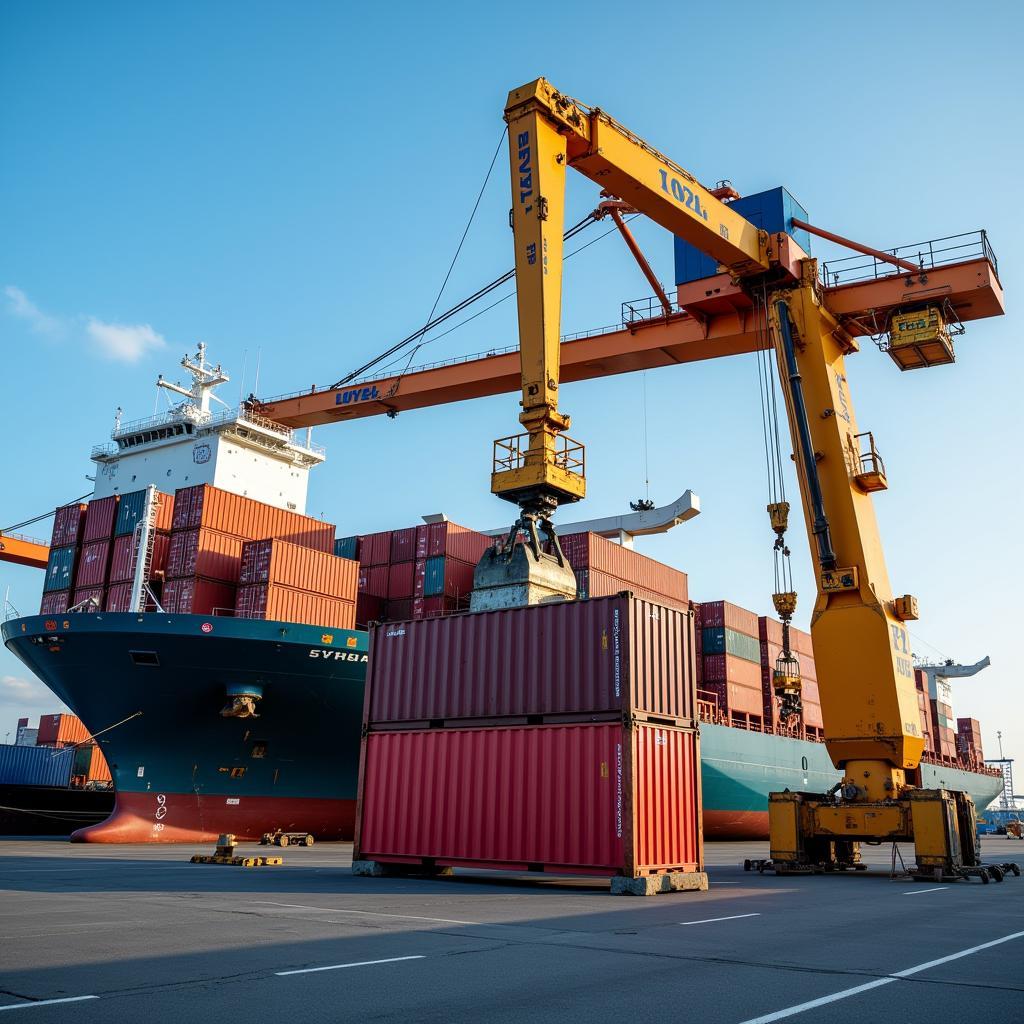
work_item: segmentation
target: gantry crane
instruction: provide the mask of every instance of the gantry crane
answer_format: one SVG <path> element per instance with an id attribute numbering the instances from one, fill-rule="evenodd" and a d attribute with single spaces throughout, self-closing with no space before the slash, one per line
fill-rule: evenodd
<path id="1" fill-rule="evenodd" d="M 695 178 L 596 107 L 588 108 L 539 79 L 511 92 L 505 114 L 509 127 L 520 347 L 444 366 L 305 392 L 260 404 L 261 413 L 287 426 L 301 427 L 402 411 L 520 389 L 524 434 L 496 441 L 491 490 L 521 508 L 506 548 L 519 551 L 484 583 L 522 583 L 519 599 L 543 600 L 569 588 L 551 519 L 557 507 L 585 495 L 583 446 L 566 438 L 570 420 L 558 406 L 559 383 L 772 348 L 781 376 L 818 588 L 812 624 L 827 749 L 845 778 L 831 794 L 773 793 L 770 804 L 772 861 L 779 871 L 856 867 L 859 840 L 913 841 L 918 871 L 954 875 L 981 870 L 968 794 L 914 789 L 922 747 L 906 622 L 918 616 L 915 599 L 892 595 L 871 498 L 888 483 L 871 435 L 858 432 L 844 366 L 845 357 L 859 350 L 858 338 L 888 333 L 884 346 L 902 370 L 953 361 L 950 318 L 962 323 L 1003 313 L 1002 291 L 985 232 L 945 262 L 928 249 L 916 264 L 854 244 L 880 261 L 866 279 L 822 281 L 817 265 L 786 231 L 761 231 Z M 718 274 L 679 286 L 674 305 L 661 292 L 659 312 L 615 330 L 559 344 L 565 176 L 570 165 L 599 184 L 613 210 L 637 210 L 718 261 Z M 775 679 L 783 704 L 798 699 L 798 678 L 783 667 Z M 769 507 L 773 530 L 784 536 L 789 509 L 778 501 Z M 786 622 L 796 595 L 782 591 L 773 597 Z M 792 225 L 850 244 L 802 221 Z M 522 531 L 528 536 L 527 550 L 513 542 Z"/>

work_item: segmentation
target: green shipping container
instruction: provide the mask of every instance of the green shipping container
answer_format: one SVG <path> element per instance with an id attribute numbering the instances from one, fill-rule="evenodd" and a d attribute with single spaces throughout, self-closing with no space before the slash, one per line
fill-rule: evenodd
<path id="1" fill-rule="evenodd" d="M 334 543 L 334 555 L 353 560 L 358 560 L 359 549 L 358 536 L 351 536 L 349 537 L 337 538 Z"/>
<path id="2" fill-rule="evenodd" d="M 726 627 L 705 627 L 702 632 L 703 654 L 729 654 L 760 665 L 760 639 L 736 631 Z"/>
<path id="3" fill-rule="evenodd" d="M 58 591 L 70 588 L 72 584 L 76 550 L 74 546 L 50 549 L 45 579 L 43 588 L 44 592 Z"/>
<path id="4" fill-rule="evenodd" d="M 146 490 L 141 490 L 122 495 L 118 507 L 114 530 L 114 535 L 119 536 L 133 533 L 145 510 Z"/>

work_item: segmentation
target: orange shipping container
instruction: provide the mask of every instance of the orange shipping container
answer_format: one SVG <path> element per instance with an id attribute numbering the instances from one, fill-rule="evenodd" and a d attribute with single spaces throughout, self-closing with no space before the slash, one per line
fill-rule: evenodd
<path id="1" fill-rule="evenodd" d="M 589 569 L 579 569 L 575 572 L 579 598 L 584 599 L 611 596 L 627 590 L 636 597 L 654 604 L 677 608 L 681 610 L 688 610 L 689 602 L 684 599 L 676 599 L 669 595 L 654 592 L 601 570 Z"/>
<path id="2" fill-rule="evenodd" d="M 45 715 L 40 717 L 37 739 L 37 745 L 65 745 L 82 743 L 90 739 L 91 735 L 89 731 L 76 715 L 63 714 Z"/>
<path id="3" fill-rule="evenodd" d="M 246 540 L 264 539 L 273 537 L 322 551 L 333 553 L 335 526 L 331 524 L 204 484 L 176 490 L 173 518 L 174 529 L 179 530 L 203 527 Z"/>
<path id="4" fill-rule="evenodd" d="M 820 696 L 817 682 L 803 681 L 801 697 L 803 705 L 803 721 L 805 726 L 816 728 L 823 728 L 823 721 L 820 702 Z"/>
<path id="5" fill-rule="evenodd" d="M 239 587 L 236 602 L 236 616 L 242 618 L 252 618 L 308 624 L 340 629 L 355 629 L 355 601 L 321 595 L 270 583 L 263 583 Z"/>
<path id="6" fill-rule="evenodd" d="M 275 539 L 249 541 L 243 545 L 239 581 L 240 585 L 270 583 L 352 601 L 356 598 L 359 570 L 359 562 Z"/>
<path id="7" fill-rule="evenodd" d="M 212 580 L 201 577 L 187 577 L 167 581 L 164 586 L 161 602 L 166 612 L 172 614 L 218 615 L 232 612 L 235 606 L 236 594 L 236 585 L 219 580 Z"/>
<path id="8" fill-rule="evenodd" d="M 600 572 L 628 584 L 607 593 L 616 593 L 625 589 L 631 590 L 639 596 L 642 591 L 672 600 L 674 604 L 680 605 L 688 601 L 688 580 L 686 574 L 628 548 L 592 533 L 560 535 L 559 539 L 566 557 L 575 571 Z M 657 603 L 668 603 L 651 597 Z M 587 596 L 608 596 L 592 593 Z"/>
<path id="9" fill-rule="evenodd" d="M 236 583 L 239 577 L 244 540 L 236 536 L 205 528 L 190 530 L 178 530 L 171 534 L 167 558 L 167 578 L 176 579 L 196 576 Z"/>

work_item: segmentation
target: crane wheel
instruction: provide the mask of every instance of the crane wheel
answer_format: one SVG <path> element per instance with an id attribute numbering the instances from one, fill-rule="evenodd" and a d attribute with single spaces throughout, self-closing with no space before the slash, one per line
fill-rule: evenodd
<path id="1" fill-rule="evenodd" d="M 991 877 L 995 882 L 999 883 L 1003 881 L 1004 875 L 1002 868 L 997 865 L 992 865 L 988 870 Z"/>
<path id="2" fill-rule="evenodd" d="M 989 874 L 987 869 L 981 868 L 979 872 L 979 878 L 983 884 L 989 884 L 990 878 Z"/>
<path id="3" fill-rule="evenodd" d="M 285 847 L 289 845 L 289 838 L 285 835 L 281 835 L 278 840 L 278 843 L 281 847 Z"/>

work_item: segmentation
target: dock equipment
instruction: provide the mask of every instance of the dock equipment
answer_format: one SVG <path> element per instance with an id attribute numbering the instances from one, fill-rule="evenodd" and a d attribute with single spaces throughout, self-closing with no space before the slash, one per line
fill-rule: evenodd
<path id="1" fill-rule="evenodd" d="M 276 856 L 238 856 L 234 853 L 237 847 L 235 834 L 220 834 L 214 854 L 210 855 L 193 855 L 189 861 L 194 864 L 212 864 L 247 867 L 274 866 L 283 864 L 283 858 Z"/>

